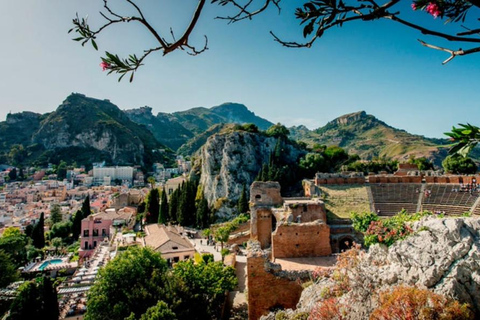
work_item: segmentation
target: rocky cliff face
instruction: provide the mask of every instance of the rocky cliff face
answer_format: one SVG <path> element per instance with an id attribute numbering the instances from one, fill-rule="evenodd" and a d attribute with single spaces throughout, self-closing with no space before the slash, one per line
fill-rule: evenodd
<path id="1" fill-rule="evenodd" d="M 143 164 L 146 151 L 150 151 L 161 146 L 145 128 L 131 121 L 119 108 L 108 101 L 89 98 L 79 94 L 72 94 L 53 112 L 42 121 L 38 130 L 33 136 L 33 141 L 42 145 L 47 150 L 76 147 L 85 148 L 92 148 L 109 155 L 113 164 Z"/>
<path id="2" fill-rule="evenodd" d="M 248 187 L 253 182 L 259 171 L 264 163 L 268 162 L 270 153 L 274 150 L 277 140 L 275 137 L 267 137 L 263 134 L 240 131 L 235 131 L 227 133 L 221 133 L 211 136 L 201 150 L 201 171 L 200 184 L 203 186 L 204 194 L 210 206 L 220 210 L 216 212 L 219 217 L 228 217 L 235 211 L 231 208 L 235 206 L 244 184 Z M 300 153 L 293 146 L 288 145 L 289 150 L 287 152 L 292 159 L 296 159 Z"/>
<path id="3" fill-rule="evenodd" d="M 360 256 L 359 264 L 355 268 L 355 272 L 348 275 L 354 285 L 352 290 L 342 296 L 338 301 L 348 306 L 347 319 L 368 319 L 370 314 L 378 305 L 378 293 L 402 284 L 427 289 L 470 305 L 478 317 L 480 313 L 480 218 L 439 219 L 431 217 L 415 223 L 413 227 L 415 234 L 395 244 L 389 248 L 377 245 L 371 247 L 368 252 Z M 286 312 L 288 319 L 303 312 L 310 313 L 317 303 L 322 300 L 323 293 L 334 284 L 333 280 L 326 278 L 304 290 L 295 311 L 290 310 Z M 262 319 L 274 319 L 274 313 Z"/>

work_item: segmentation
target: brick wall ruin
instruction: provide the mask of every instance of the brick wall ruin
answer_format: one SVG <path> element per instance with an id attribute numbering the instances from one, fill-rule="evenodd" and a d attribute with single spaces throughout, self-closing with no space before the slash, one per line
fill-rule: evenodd
<path id="1" fill-rule="evenodd" d="M 330 242 L 330 227 L 324 222 L 318 220 L 313 222 L 297 224 L 298 223 L 282 223 L 278 225 L 276 230 L 272 235 L 272 240 L 273 244 L 272 249 L 272 259 L 281 258 L 310 257 L 326 256 L 332 253 Z"/>
<path id="2" fill-rule="evenodd" d="M 247 274 L 248 296 L 248 320 L 256 320 L 270 311 L 276 308 L 295 308 L 301 295 L 303 289 L 301 284 L 303 280 L 311 279 L 308 271 L 294 272 L 286 271 L 282 271 L 280 266 L 269 261 L 267 252 L 260 250 L 258 242 L 254 247 L 254 249 L 250 248 L 247 258 Z"/>

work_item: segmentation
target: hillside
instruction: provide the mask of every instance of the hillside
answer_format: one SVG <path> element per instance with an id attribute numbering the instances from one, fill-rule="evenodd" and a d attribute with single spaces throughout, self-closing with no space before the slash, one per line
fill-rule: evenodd
<path id="1" fill-rule="evenodd" d="M 153 116 L 149 107 L 127 110 L 126 113 L 132 121 L 145 125 L 153 134 L 157 140 L 174 150 L 177 150 L 190 139 L 195 139 L 182 148 L 181 154 L 184 154 L 190 150 L 195 151 L 201 146 L 198 141 L 205 142 L 208 137 L 199 139 L 197 135 L 205 135 L 206 131 L 214 125 L 234 123 L 239 124 L 252 123 L 258 126 L 262 130 L 266 130 L 274 123 L 257 116 L 244 105 L 235 103 L 226 103 L 210 108 L 199 107 L 169 114 L 160 112 L 157 116 Z M 197 147 L 191 148 L 192 145 Z"/>
<path id="2" fill-rule="evenodd" d="M 134 123 L 126 116 L 124 112 L 107 100 L 92 99 L 80 94 L 71 94 L 55 111 L 44 115 L 39 115 L 32 113 L 22 113 L 9 116 L 6 122 L 0 123 L 0 129 L 4 138 L 8 143 L 3 144 L 1 152 L 5 158 L 9 152 L 12 144 L 21 144 L 24 148 L 18 164 L 45 164 L 49 162 L 56 163 L 61 160 L 89 165 L 93 162 L 105 160 L 110 164 L 140 164 L 148 167 L 156 161 L 164 160 L 171 156 L 168 152 L 162 153 L 155 150 L 165 149 L 144 126 Z"/>
<path id="3" fill-rule="evenodd" d="M 428 138 L 418 135 L 411 134 L 403 130 L 394 128 L 379 120 L 373 116 L 362 111 L 355 113 L 344 115 L 329 122 L 325 126 L 312 131 L 303 126 L 290 128 L 291 138 L 302 141 L 311 146 L 315 143 L 329 145 L 338 145 L 352 153 L 358 154 L 363 159 L 371 159 L 377 157 L 384 157 L 401 160 L 406 160 L 411 156 L 420 157 L 424 156 L 433 160 L 437 166 L 441 166 L 441 162 L 448 153 L 447 139 L 434 139 Z"/>
<path id="4" fill-rule="evenodd" d="M 158 113 L 156 117 L 152 113 L 152 108 L 148 107 L 143 107 L 137 109 L 125 110 L 126 115 L 134 122 L 145 125 L 148 129 L 159 142 L 174 150 L 176 150 L 190 139 L 194 137 L 194 134 L 189 130 L 182 126 L 172 115 L 164 113 Z"/>

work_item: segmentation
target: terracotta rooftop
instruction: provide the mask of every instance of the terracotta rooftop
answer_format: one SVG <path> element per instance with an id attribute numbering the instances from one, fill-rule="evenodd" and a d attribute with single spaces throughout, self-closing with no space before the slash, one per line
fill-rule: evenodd
<path id="1" fill-rule="evenodd" d="M 145 245 L 150 247 L 157 251 L 164 252 L 187 250 L 191 250 L 193 246 L 190 241 L 185 238 L 178 233 L 175 227 L 167 226 L 157 224 L 146 225 L 145 230 L 146 234 L 145 239 Z"/>

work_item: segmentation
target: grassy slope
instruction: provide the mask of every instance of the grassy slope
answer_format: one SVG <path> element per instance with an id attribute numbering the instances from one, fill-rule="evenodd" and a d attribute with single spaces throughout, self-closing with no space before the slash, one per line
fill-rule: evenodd
<path id="1" fill-rule="evenodd" d="M 336 219 L 340 218 L 344 219 L 349 218 L 352 211 L 359 212 L 369 212 L 370 209 L 367 191 L 366 187 L 361 185 L 333 185 L 331 186 L 322 186 L 321 189 L 323 194 L 322 198 L 325 203 L 327 211 L 327 215 L 329 219 L 336 218 Z"/>

